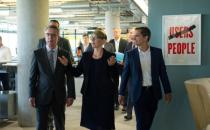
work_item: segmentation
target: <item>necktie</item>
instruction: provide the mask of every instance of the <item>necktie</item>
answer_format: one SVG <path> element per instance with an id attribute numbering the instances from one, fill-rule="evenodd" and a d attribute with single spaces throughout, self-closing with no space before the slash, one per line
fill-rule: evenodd
<path id="1" fill-rule="evenodd" d="M 52 71 L 54 72 L 54 50 L 50 50 L 49 53 L 49 60 Z"/>
<path id="2" fill-rule="evenodd" d="M 135 44 L 134 43 L 130 43 L 132 44 L 132 49 L 136 48 L 135 47 Z"/>

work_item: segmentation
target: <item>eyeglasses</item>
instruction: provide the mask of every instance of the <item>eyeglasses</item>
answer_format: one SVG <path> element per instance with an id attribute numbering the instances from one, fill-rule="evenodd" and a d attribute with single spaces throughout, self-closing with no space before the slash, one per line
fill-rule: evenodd
<path id="1" fill-rule="evenodd" d="M 59 35 L 52 33 L 45 33 L 45 34 L 48 38 L 49 36 L 53 37 L 57 37 Z"/>
<path id="2" fill-rule="evenodd" d="M 98 39 L 103 40 L 106 38 L 94 36 L 91 36 L 90 40 L 91 38 L 91 41 L 100 40 Z"/>
<path id="3" fill-rule="evenodd" d="M 94 41 L 98 38 L 95 37 L 91 37 L 91 41 Z"/>

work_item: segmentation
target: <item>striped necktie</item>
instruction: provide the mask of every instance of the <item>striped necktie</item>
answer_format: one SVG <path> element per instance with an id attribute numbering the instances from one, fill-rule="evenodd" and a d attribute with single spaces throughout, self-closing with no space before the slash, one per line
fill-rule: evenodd
<path id="1" fill-rule="evenodd" d="M 54 71 L 54 53 L 55 51 L 53 49 L 49 51 L 49 60 L 50 66 L 52 70 L 53 73 Z"/>

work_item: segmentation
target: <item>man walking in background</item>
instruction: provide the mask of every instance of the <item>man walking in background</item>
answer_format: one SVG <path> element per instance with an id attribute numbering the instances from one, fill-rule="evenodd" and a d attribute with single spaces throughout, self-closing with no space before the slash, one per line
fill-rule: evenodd
<path id="1" fill-rule="evenodd" d="M 59 36 L 58 42 L 58 46 L 63 49 L 67 51 L 68 53 L 69 51 L 71 61 L 73 64 L 74 60 L 73 55 L 70 44 L 68 39 L 64 38 Z M 56 20 L 50 20 L 49 24 L 47 25 L 52 26 L 56 26 L 58 29 L 60 26 L 60 25 L 58 21 Z M 38 48 L 45 47 L 46 43 L 45 38 L 41 38 L 43 39 L 40 39 L 38 44 Z"/>
<path id="2" fill-rule="evenodd" d="M 125 39 L 121 38 L 121 29 L 119 28 L 115 28 L 113 29 L 114 39 L 112 39 L 108 42 L 111 43 L 113 45 L 114 49 L 115 52 L 119 52 L 124 54 L 125 50 L 126 47 L 128 43 Z M 115 98 L 115 110 L 118 110 L 119 109 L 118 94 L 119 79 L 119 75 L 116 75 L 115 79 L 114 77 L 114 82 L 116 87 Z M 122 110 L 123 111 L 124 111 L 125 113 L 126 109 L 124 106 Z M 122 63 L 120 64 L 123 64 L 123 60 Z"/>

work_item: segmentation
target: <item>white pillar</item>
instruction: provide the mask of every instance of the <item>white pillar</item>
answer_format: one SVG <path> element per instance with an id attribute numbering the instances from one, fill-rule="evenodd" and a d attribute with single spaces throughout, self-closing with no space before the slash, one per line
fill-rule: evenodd
<path id="1" fill-rule="evenodd" d="M 106 11 L 105 14 L 105 31 L 107 35 L 107 39 L 108 41 L 113 38 L 113 28 L 120 28 L 120 11 L 118 10 L 116 11 Z"/>
<path id="2" fill-rule="evenodd" d="M 17 36 L 18 40 L 17 53 L 18 57 L 17 84 L 17 96 L 18 100 L 17 104 L 18 110 L 18 122 L 20 126 L 34 126 L 35 124 L 35 113 L 34 109 L 30 106 L 28 102 L 29 92 L 29 77 L 30 73 L 31 61 L 33 52 L 37 47 L 39 37 L 40 38 L 44 36 L 44 27 L 47 25 L 48 21 L 49 0 L 17 0 Z"/>

